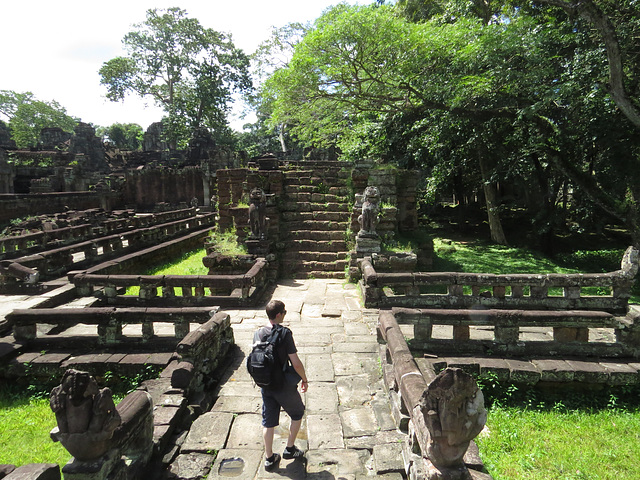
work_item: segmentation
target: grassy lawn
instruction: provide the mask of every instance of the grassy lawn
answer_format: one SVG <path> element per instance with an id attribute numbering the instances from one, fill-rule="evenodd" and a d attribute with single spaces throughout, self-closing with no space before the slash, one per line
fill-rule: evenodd
<path id="1" fill-rule="evenodd" d="M 443 271 L 506 274 L 511 273 L 515 274 L 570 273 L 602 273 L 619 270 L 621 262 L 625 249 L 594 250 L 580 250 L 570 253 L 559 254 L 552 259 L 532 250 L 502 246 L 480 241 L 455 241 L 439 238 L 435 238 L 434 246 L 433 271 Z M 610 294 L 609 289 L 604 289 L 597 287 L 586 287 L 583 292 L 589 295 Z M 631 303 L 640 303 L 640 282 L 636 282 L 632 292 Z"/>
<path id="2" fill-rule="evenodd" d="M 515 407 L 492 407 L 489 412 L 487 428 L 477 440 L 485 466 L 495 480 L 637 480 L 640 476 L 640 465 L 637 461 L 640 455 L 640 414 L 636 411 L 606 409 L 590 411 L 580 410 L 533 410 Z"/>
<path id="3" fill-rule="evenodd" d="M 206 255 L 206 249 L 202 248 L 184 254 L 182 257 L 169 261 L 165 264 L 159 265 L 144 272 L 143 275 L 208 275 L 208 268 L 204 266 L 202 260 Z M 139 286 L 127 288 L 125 295 L 139 295 Z"/>
<path id="4" fill-rule="evenodd" d="M 50 408 L 48 398 L 32 398 L 22 394 L 18 395 L 9 393 L 6 389 L 0 392 L 0 464 L 22 465 L 32 463 L 55 463 L 64 466 L 71 457 L 64 447 L 59 443 L 54 443 L 49 436 L 49 432 L 56 426 L 55 417 Z"/>

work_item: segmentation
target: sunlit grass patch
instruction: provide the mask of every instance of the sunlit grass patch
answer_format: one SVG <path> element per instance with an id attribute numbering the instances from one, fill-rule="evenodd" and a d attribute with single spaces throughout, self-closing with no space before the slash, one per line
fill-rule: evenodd
<path id="1" fill-rule="evenodd" d="M 145 275 L 208 275 L 208 269 L 204 265 L 202 260 L 206 255 L 206 250 L 202 248 L 186 253 L 178 258 L 149 269 L 142 274 Z M 139 295 L 139 287 L 136 286 L 127 288 L 125 295 Z"/>
<path id="2" fill-rule="evenodd" d="M 62 445 L 51 440 L 49 433 L 56 425 L 55 415 L 50 408 L 48 398 L 30 398 L 26 396 L 13 395 L 0 390 L 0 464 L 11 464 L 19 466 L 31 463 L 55 463 L 63 467 L 71 457 Z"/>
<path id="3" fill-rule="evenodd" d="M 486 431 L 477 440 L 485 466 L 495 480 L 510 480 L 514 479 L 531 480 L 566 479 L 633 480 L 640 478 L 640 465 L 637 461 L 640 451 L 640 413 L 608 409 L 596 411 L 573 410 L 569 411 L 554 410 L 538 411 L 517 408 L 493 407 L 489 412 Z"/>

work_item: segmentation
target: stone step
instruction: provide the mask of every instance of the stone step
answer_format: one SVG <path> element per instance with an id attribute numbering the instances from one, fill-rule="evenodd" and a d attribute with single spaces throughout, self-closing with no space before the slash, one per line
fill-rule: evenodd
<path id="1" fill-rule="evenodd" d="M 288 200 L 291 200 L 299 202 L 308 202 L 321 204 L 330 203 L 336 203 L 345 204 L 349 203 L 347 197 L 343 196 L 335 195 L 327 193 L 319 193 L 311 191 L 302 191 L 298 190 L 294 193 L 291 193 L 287 195 Z"/>
<path id="2" fill-rule="evenodd" d="M 348 263 L 348 260 L 339 260 L 332 262 L 308 261 L 303 262 L 283 260 L 280 265 L 283 267 L 283 272 L 304 272 L 319 271 L 342 272 L 343 276 Z"/>
<path id="3" fill-rule="evenodd" d="M 329 271 L 317 270 L 319 271 L 299 272 L 286 272 L 281 275 L 285 278 L 311 279 L 315 278 L 322 279 L 345 279 L 345 272 L 341 271 Z"/>
<path id="4" fill-rule="evenodd" d="M 324 203 L 304 202 L 287 201 L 283 203 L 282 210 L 290 212 L 308 212 L 321 211 L 344 212 L 350 212 L 350 207 L 348 203 L 340 203 L 328 202 Z"/>
<path id="5" fill-rule="evenodd" d="M 294 230 L 284 235 L 291 240 L 303 240 L 326 241 L 345 241 L 345 230 L 337 231 L 329 230 L 325 231 L 317 230 Z"/>
<path id="6" fill-rule="evenodd" d="M 342 240 L 333 240 L 323 241 L 304 239 L 297 239 L 286 242 L 285 251 L 299 252 L 302 251 L 325 252 L 347 252 L 347 246 L 344 237 Z"/>
<path id="7" fill-rule="evenodd" d="M 287 261 L 307 261 L 330 262 L 341 260 L 346 260 L 348 256 L 348 253 L 344 251 L 285 251 L 282 258 Z"/>
<path id="8" fill-rule="evenodd" d="M 314 220 L 319 221 L 346 222 L 351 223 L 351 212 L 329 212 L 320 211 L 316 212 L 282 212 L 282 225 L 286 224 L 287 222 L 308 221 Z"/>
<path id="9" fill-rule="evenodd" d="M 289 221 L 282 224 L 283 228 L 291 232 L 302 231 L 340 231 L 344 233 L 351 225 L 351 221 L 334 221 L 312 220 Z"/>

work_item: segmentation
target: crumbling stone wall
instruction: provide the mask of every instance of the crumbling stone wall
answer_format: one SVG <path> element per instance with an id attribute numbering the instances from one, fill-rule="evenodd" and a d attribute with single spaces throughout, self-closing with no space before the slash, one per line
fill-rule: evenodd
<path id="1" fill-rule="evenodd" d="M 179 170 L 159 168 L 146 168 L 139 170 L 127 172 L 123 189 L 123 199 L 125 204 L 132 205 L 140 209 L 148 209 L 159 203 L 168 202 L 175 204 L 182 202 L 189 204 L 194 197 L 198 200 L 198 205 L 203 205 L 203 178 L 201 167 L 187 167 Z"/>

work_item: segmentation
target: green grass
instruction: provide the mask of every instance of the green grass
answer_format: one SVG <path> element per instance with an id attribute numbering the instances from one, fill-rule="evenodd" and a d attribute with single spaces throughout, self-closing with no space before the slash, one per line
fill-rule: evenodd
<path id="1" fill-rule="evenodd" d="M 206 249 L 202 248 L 197 250 L 186 253 L 179 258 L 157 266 L 145 271 L 142 275 L 208 275 L 208 269 L 204 265 L 202 260 L 206 255 Z M 136 286 L 127 288 L 125 295 L 139 295 L 139 287 Z"/>
<path id="2" fill-rule="evenodd" d="M 12 394 L 6 391 L 0 391 L 0 464 L 11 464 L 19 466 L 31 463 L 55 463 L 63 467 L 71 457 L 62 445 L 51 440 L 49 433 L 56 425 L 55 417 L 50 408 L 48 398 L 30 398 L 29 396 Z"/>
<path id="3" fill-rule="evenodd" d="M 233 228 L 223 232 L 212 231 L 209 237 L 209 241 L 215 244 L 216 248 L 215 251 L 225 255 L 247 255 L 247 249 L 245 245 L 238 244 L 237 237 L 237 233 L 235 228 Z"/>
<path id="4" fill-rule="evenodd" d="M 494 407 L 490 411 L 486 429 L 477 440 L 485 466 L 495 480 L 575 480 L 635 480 L 640 478 L 640 464 L 636 461 L 640 454 L 640 413 L 615 410 L 585 411 L 581 410 L 563 411 L 534 411 L 517 408 Z"/>
<path id="5" fill-rule="evenodd" d="M 551 480 L 634 480 L 640 478 L 640 465 L 636 460 L 640 454 L 640 389 L 636 387 L 611 387 L 598 390 L 544 390 L 533 388 L 519 388 L 514 385 L 501 384 L 489 375 L 477 380 L 484 393 L 489 412 L 486 429 L 476 438 L 486 470 L 497 480 Z"/>

